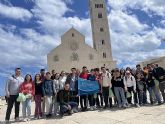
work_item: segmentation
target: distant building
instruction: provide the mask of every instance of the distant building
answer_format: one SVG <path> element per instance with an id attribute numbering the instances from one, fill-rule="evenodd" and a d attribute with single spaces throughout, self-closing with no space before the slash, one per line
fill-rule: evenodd
<path id="1" fill-rule="evenodd" d="M 48 64 L 48 70 L 50 71 L 54 69 L 58 72 L 62 71 L 63 70 L 69 72 L 72 67 L 77 67 L 75 68 L 80 69 L 84 66 L 87 66 L 89 70 L 90 68 L 100 67 L 104 66 L 110 69 L 112 69 L 116 67 L 116 61 L 113 60 L 112 55 L 111 47 L 110 34 L 107 15 L 106 8 L 105 0 L 89 0 L 90 13 L 93 38 L 93 45 L 94 49 L 85 43 L 85 36 L 80 33 L 80 32 L 73 28 L 72 28 L 68 31 L 62 36 L 61 37 L 61 44 L 51 51 L 50 52 L 47 56 Z"/>
<path id="2" fill-rule="evenodd" d="M 146 65 L 151 63 L 156 64 L 157 64 L 161 67 L 165 68 L 165 56 L 163 57 L 155 58 L 144 61 L 140 63 L 142 66 L 146 66 Z"/>

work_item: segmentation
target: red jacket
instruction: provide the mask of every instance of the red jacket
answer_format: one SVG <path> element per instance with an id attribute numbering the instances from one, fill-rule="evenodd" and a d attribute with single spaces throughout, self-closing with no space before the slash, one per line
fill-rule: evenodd
<path id="1" fill-rule="evenodd" d="M 87 79 L 88 77 L 88 73 L 81 73 L 79 77 L 83 79 Z"/>
<path id="2" fill-rule="evenodd" d="M 29 94 L 31 94 L 33 97 L 35 94 L 35 86 L 33 82 L 23 82 L 20 87 L 20 92 L 26 95 Z"/>

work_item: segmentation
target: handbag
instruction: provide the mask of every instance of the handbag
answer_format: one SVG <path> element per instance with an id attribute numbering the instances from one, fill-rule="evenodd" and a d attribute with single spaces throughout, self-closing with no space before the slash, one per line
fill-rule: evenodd
<path id="1" fill-rule="evenodd" d="M 110 98 L 114 97 L 114 94 L 111 88 L 109 88 L 109 96 Z"/>
<path id="2" fill-rule="evenodd" d="M 126 92 L 126 97 L 128 98 L 132 97 L 131 93 L 130 92 Z"/>
<path id="3" fill-rule="evenodd" d="M 19 93 L 19 95 L 17 99 L 17 102 L 22 102 L 26 101 L 26 97 L 23 93 Z"/>

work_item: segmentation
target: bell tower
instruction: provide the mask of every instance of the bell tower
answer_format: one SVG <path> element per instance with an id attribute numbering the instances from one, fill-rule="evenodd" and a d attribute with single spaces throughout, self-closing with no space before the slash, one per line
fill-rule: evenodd
<path id="1" fill-rule="evenodd" d="M 89 5 L 91 21 L 92 30 L 93 40 L 93 44 L 94 48 L 98 53 L 102 62 L 102 67 L 103 65 L 107 66 L 107 64 L 110 64 L 110 62 L 114 62 L 112 56 L 111 44 L 110 35 L 108 20 L 106 7 L 106 3 L 105 0 L 89 0 Z M 112 63 L 114 67 L 114 63 Z M 115 65 L 116 67 L 116 64 Z"/>

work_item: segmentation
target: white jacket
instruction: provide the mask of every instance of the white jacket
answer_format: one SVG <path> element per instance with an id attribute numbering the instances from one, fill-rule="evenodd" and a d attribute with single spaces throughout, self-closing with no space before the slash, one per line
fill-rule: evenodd
<path id="1" fill-rule="evenodd" d="M 134 77 L 135 76 L 130 75 L 129 77 L 124 76 L 124 85 L 127 87 L 132 87 L 132 85 L 135 92 L 136 90 L 136 81 Z"/>
<path id="2" fill-rule="evenodd" d="M 110 73 L 108 72 L 104 73 L 102 73 L 102 87 L 109 87 L 107 86 L 111 87 L 112 85 L 111 84 L 111 80 L 112 78 Z"/>

